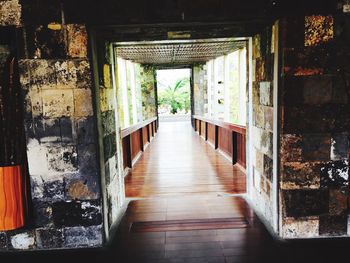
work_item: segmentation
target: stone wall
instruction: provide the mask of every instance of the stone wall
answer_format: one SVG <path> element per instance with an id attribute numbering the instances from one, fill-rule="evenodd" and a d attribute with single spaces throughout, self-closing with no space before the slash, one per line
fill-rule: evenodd
<path id="1" fill-rule="evenodd" d="M 249 190 L 251 199 L 257 209 L 271 225 L 273 225 L 274 211 L 273 191 L 278 190 L 273 188 L 273 121 L 273 111 L 274 107 L 273 100 L 274 78 L 274 55 L 275 51 L 274 44 L 274 40 L 277 34 L 275 26 L 270 25 L 262 33 L 254 36 L 253 39 L 252 63 L 253 67 L 252 88 L 252 103 L 252 125 L 251 129 L 252 134 L 247 136 L 251 142 L 252 146 L 251 157 L 251 170 L 250 179 L 251 185 Z"/>
<path id="2" fill-rule="evenodd" d="M 141 75 L 141 86 L 142 108 L 142 112 L 143 120 L 146 120 L 157 116 L 156 107 L 156 100 L 155 79 L 155 71 L 154 67 L 146 65 L 141 65 L 140 73 Z"/>
<path id="3" fill-rule="evenodd" d="M 206 65 L 195 65 L 193 68 L 193 86 L 194 108 L 194 115 L 198 115 L 203 116 L 207 113 L 208 102 L 207 93 L 207 79 L 206 75 L 207 73 L 206 69 Z"/>
<path id="4" fill-rule="evenodd" d="M 350 54 L 350 20 L 348 16 L 316 16 L 298 17 L 282 20 L 283 37 L 282 41 L 283 53 L 283 84 L 281 88 L 281 101 L 282 123 L 280 139 L 281 143 L 280 205 L 281 209 L 281 236 L 285 238 L 309 238 L 323 236 L 342 236 L 347 235 L 348 215 L 348 184 L 349 162 L 348 157 L 350 122 L 349 114 L 350 110 L 349 96 L 350 92 L 350 68 L 349 64 Z"/>
<path id="5" fill-rule="evenodd" d="M 99 77 L 99 88 L 96 92 L 96 95 L 99 101 L 98 105 L 100 122 L 99 135 L 102 139 L 102 142 L 100 155 L 102 166 L 101 174 L 103 174 L 104 188 L 103 186 L 106 196 L 105 211 L 105 215 L 108 219 L 108 230 L 116 222 L 120 214 L 120 210 L 122 206 L 125 197 L 122 164 L 120 124 L 118 117 L 117 94 L 117 89 L 116 85 L 113 85 L 112 74 L 117 74 L 117 72 L 113 72 L 113 53 L 110 44 L 106 44 L 102 47 L 104 56 L 98 57 L 99 62 L 98 65 L 100 74 Z"/>
<path id="6" fill-rule="evenodd" d="M 31 185 L 31 216 L 24 229 L 0 233 L 0 250 L 50 249 L 101 246 L 103 242 L 101 198 L 97 156 L 96 130 L 92 102 L 92 87 L 90 62 L 87 56 L 87 34 L 85 26 L 80 24 L 64 24 L 60 7 L 56 2 L 42 14 L 25 1 L 21 7 L 16 0 L 0 1 L 0 27 L 17 26 L 18 36 L 17 40 L 19 57 L 20 78 L 24 99 L 24 123 L 26 134 L 28 162 Z"/>

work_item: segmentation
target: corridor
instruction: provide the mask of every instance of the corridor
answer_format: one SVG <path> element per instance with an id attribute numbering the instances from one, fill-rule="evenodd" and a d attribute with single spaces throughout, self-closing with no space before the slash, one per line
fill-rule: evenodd
<path id="1" fill-rule="evenodd" d="M 175 122 L 161 122 L 157 135 L 138 161 L 125 181 L 126 193 L 126 197 L 144 197 L 201 195 L 210 196 L 224 196 L 230 194 L 240 194 L 245 193 L 246 186 L 245 173 L 237 167 L 231 165 L 230 161 L 223 157 L 220 153 L 204 142 L 193 130 L 189 121 L 179 121 Z"/>
<path id="2" fill-rule="evenodd" d="M 233 195 L 245 193 L 245 173 L 231 163 L 196 134 L 189 122 L 161 122 L 157 135 L 136 164 L 126 179 L 126 196 L 132 200 L 129 204 L 127 212 L 119 231 L 115 247 L 122 248 L 121 252 L 125 262 L 239 262 L 245 262 L 254 258 L 260 258 L 269 254 L 271 246 L 261 245 L 271 238 L 242 197 Z"/>

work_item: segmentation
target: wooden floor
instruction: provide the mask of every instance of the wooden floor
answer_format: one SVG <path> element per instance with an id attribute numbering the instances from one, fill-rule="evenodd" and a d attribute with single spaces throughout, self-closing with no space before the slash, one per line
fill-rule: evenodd
<path id="1" fill-rule="evenodd" d="M 161 122 L 158 133 L 125 180 L 126 197 L 133 197 L 179 196 L 208 195 L 215 196 L 220 195 L 245 193 L 246 189 L 246 185 L 245 174 L 237 166 L 232 166 L 229 160 L 216 151 L 195 133 L 191 127 L 190 122 Z"/>

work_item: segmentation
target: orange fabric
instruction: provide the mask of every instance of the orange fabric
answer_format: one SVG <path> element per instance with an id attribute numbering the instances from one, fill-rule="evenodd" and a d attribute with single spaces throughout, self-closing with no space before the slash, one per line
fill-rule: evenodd
<path id="1" fill-rule="evenodd" d="M 21 173 L 21 166 L 17 165 L 19 166 L 0 167 L 0 231 L 12 230 L 24 226 L 24 210 L 23 197 L 24 195 L 22 178 Z"/>

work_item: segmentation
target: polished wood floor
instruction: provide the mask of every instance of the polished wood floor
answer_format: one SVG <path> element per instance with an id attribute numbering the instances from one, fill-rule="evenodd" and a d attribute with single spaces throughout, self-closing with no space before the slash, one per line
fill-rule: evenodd
<path id="1" fill-rule="evenodd" d="M 232 166 L 229 160 L 216 151 L 193 131 L 189 121 L 181 122 L 161 122 L 158 133 L 125 180 L 126 196 L 136 198 L 142 197 L 204 195 L 219 196 L 217 195 L 238 194 L 245 193 L 246 187 L 245 173 L 238 167 Z"/>

